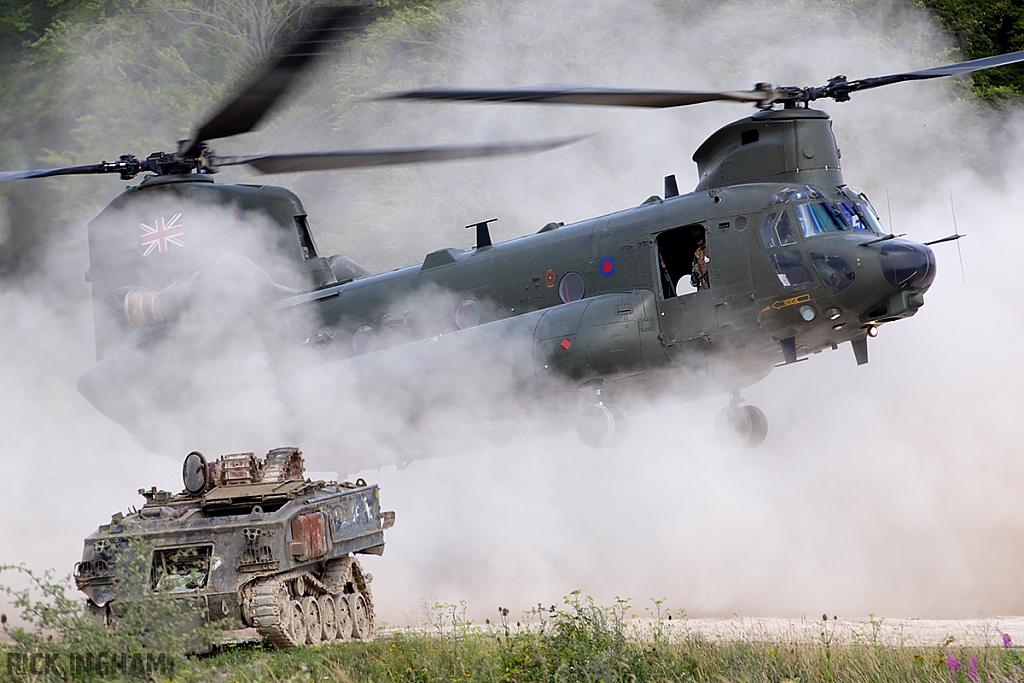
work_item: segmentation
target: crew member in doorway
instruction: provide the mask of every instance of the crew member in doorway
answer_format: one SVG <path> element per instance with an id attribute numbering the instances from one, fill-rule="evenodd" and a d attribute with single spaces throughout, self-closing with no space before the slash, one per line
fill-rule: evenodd
<path id="1" fill-rule="evenodd" d="M 709 260 L 706 253 L 705 241 L 703 237 L 698 237 L 694 254 L 691 278 L 691 285 L 698 290 L 705 288 L 709 288 L 708 273 L 708 266 Z"/>

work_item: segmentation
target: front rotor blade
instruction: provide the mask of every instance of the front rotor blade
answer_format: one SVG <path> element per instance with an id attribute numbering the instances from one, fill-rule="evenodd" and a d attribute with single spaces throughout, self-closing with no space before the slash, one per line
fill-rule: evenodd
<path id="1" fill-rule="evenodd" d="M 477 145 L 462 145 L 370 150 L 358 150 L 232 157 L 218 157 L 214 160 L 217 166 L 248 165 L 265 174 L 328 170 L 455 160 L 495 156 L 536 153 L 568 145 L 590 136 L 579 136 L 570 138 L 526 143 L 497 143 Z"/>
<path id="2" fill-rule="evenodd" d="M 912 80 L 919 80 L 960 75 L 986 69 L 1017 63 L 1024 62 L 1024 50 L 1010 53 L 988 57 L 917 71 L 872 78 L 862 79 L 848 83 L 847 87 L 849 91 L 857 91 L 894 83 Z"/>
<path id="3" fill-rule="evenodd" d="M 460 90 L 436 89 L 416 90 L 390 94 L 377 99 L 386 100 L 424 100 L 478 102 L 525 102 L 555 104 L 570 104 L 659 108 L 683 106 L 713 101 L 764 102 L 773 99 L 774 94 L 767 90 L 708 92 L 688 91 L 621 89 L 576 88 L 571 89 Z"/>
<path id="4" fill-rule="evenodd" d="M 361 27 L 369 21 L 365 6 L 337 6 L 331 8 L 316 26 L 291 44 L 280 58 L 198 129 L 191 139 L 180 147 L 179 152 L 184 156 L 195 156 L 199 151 L 198 146 L 201 142 L 248 132 L 253 129 L 267 112 L 294 84 L 297 76 L 308 68 L 316 58 L 328 52 L 332 43 L 342 31 Z"/>
<path id="5" fill-rule="evenodd" d="M 98 164 L 33 170 L 27 171 L 20 171 L 0 172 L 0 182 L 5 181 L 34 178 L 42 178 L 55 176 L 68 175 L 97 174 L 110 172 L 107 168 L 108 164 L 102 163 Z"/>

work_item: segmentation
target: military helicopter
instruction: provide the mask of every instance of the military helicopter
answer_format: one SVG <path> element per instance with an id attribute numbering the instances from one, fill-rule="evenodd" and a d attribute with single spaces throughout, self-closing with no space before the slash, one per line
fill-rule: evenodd
<path id="1" fill-rule="evenodd" d="M 234 332 L 242 341 L 225 374 L 239 381 L 216 399 L 255 391 L 249 380 L 262 377 L 261 391 L 310 423 L 327 429 L 346 408 L 332 396 L 360 397 L 363 410 L 408 426 L 410 438 L 458 395 L 468 365 L 484 371 L 499 358 L 519 397 L 540 406 L 555 429 L 574 425 L 583 443 L 596 448 L 623 444 L 630 430 L 626 407 L 639 396 L 672 393 L 691 398 L 727 393 L 732 397 L 715 422 L 720 438 L 737 447 L 756 448 L 768 433 L 765 413 L 743 402 L 740 392 L 782 364 L 797 363 L 812 353 L 850 341 L 858 365 L 868 362 L 867 341 L 881 325 L 915 315 L 937 272 L 931 248 L 886 233 L 866 196 L 845 184 L 828 115 L 808 105 L 821 98 L 847 101 L 853 92 L 904 81 L 951 76 L 1024 61 L 1020 52 L 918 71 L 852 81 L 838 75 L 821 88 L 759 85 L 748 91 L 703 92 L 587 89 L 419 90 L 388 96 L 397 99 L 670 107 L 714 101 L 753 102 L 759 111 L 716 131 L 694 153 L 701 181 L 692 193 L 680 194 L 673 175 L 666 178 L 664 197 L 650 197 L 643 205 L 569 225 L 550 223 L 534 234 L 494 244 L 486 221 L 470 224 L 477 234 L 475 249 L 437 249 L 415 265 L 372 276 L 346 256 L 320 257 L 299 199 L 283 188 L 214 185 L 210 173 L 221 166 L 244 163 L 269 172 L 337 168 L 388 161 L 437 159 L 548 149 L 566 141 L 471 148 L 217 158 L 204 142 L 250 129 L 280 95 L 306 48 L 296 48 L 254 86 L 216 115 L 174 153 L 93 166 L 4 174 L 1 179 L 98 172 L 154 173 L 137 187 L 127 189 L 90 223 L 90 259 L 98 359 L 79 380 L 79 390 L 91 403 L 153 449 L 157 421 L 181 425 L 210 411 L 201 375 L 186 364 L 162 362 L 170 350 L 195 358 L 209 347 L 195 345 L 187 323 L 202 300 L 215 312 L 240 307 L 252 326 Z M 236 224 L 188 232 L 188 247 L 182 246 L 187 212 L 210 206 L 222 207 Z M 274 227 L 270 247 L 288 267 L 265 257 L 267 244 L 239 249 L 253 215 L 263 215 Z M 459 428 L 483 426 L 493 416 L 483 404 Z M 401 398 L 369 390 L 380 386 L 401 388 Z M 231 295 L 210 284 L 245 283 Z M 352 467 L 381 465 L 353 454 Z M 430 298 L 429 306 L 408 306 L 416 296 Z M 185 256 L 194 243 L 201 258 Z"/>

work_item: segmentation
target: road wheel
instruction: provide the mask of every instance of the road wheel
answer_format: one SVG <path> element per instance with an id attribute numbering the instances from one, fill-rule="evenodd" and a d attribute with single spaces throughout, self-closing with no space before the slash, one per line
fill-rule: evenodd
<path id="1" fill-rule="evenodd" d="M 324 594 L 318 598 L 319 611 L 322 617 L 322 634 L 324 642 L 329 642 L 337 639 L 338 633 L 338 625 L 336 605 L 333 596 Z"/>
<path id="2" fill-rule="evenodd" d="M 323 638 L 323 621 L 319 603 L 314 596 L 307 596 L 302 599 L 302 607 L 305 614 L 305 623 L 306 629 L 305 642 L 311 645 L 319 645 Z"/>
<path id="3" fill-rule="evenodd" d="M 288 624 L 289 634 L 291 638 L 297 645 L 305 642 L 306 638 L 306 622 L 305 613 L 302 605 L 299 600 L 290 600 Z"/>
<path id="4" fill-rule="evenodd" d="M 367 640 L 372 639 L 372 621 L 365 596 L 358 592 L 349 595 L 349 600 L 351 609 L 353 626 L 353 637 L 358 639 Z"/>
<path id="5" fill-rule="evenodd" d="M 344 641 L 350 640 L 353 636 L 353 622 L 350 602 L 347 595 L 341 594 L 335 595 L 335 601 L 337 621 L 337 640 Z"/>

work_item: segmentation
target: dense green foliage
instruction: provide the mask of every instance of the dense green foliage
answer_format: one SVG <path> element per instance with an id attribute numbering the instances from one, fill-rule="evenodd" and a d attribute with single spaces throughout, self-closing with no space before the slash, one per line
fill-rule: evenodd
<path id="1" fill-rule="evenodd" d="M 103 616 L 89 609 L 69 578 L 56 579 L 52 571 L 41 575 L 21 566 L 0 565 L 0 574 L 4 574 L 4 583 L 0 583 L 0 595 L 5 595 L 14 609 L 18 610 L 21 624 L 14 625 L 3 615 L 2 631 L 14 644 L 1 650 L 0 679 L 13 683 L 31 681 L 103 680 L 105 671 L 115 670 L 120 662 L 125 662 L 130 673 L 133 660 L 137 671 L 173 672 L 187 666 L 186 655 L 191 651 L 206 651 L 220 629 L 216 624 L 203 624 L 199 605 L 189 600 L 177 599 L 164 589 L 151 590 L 150 558 L 152 549 L 140 542 L 132 542 L 119 554 L 114 573 L 118 596 L 111 618 L 116 621 L 116 630 L 105 628 Z M 25 588 L 13 589 L 7 582 L 20 580 Z M 137 680 L 140 675 L 128 677 Z"/>
<path id="2" fill-rule="evenodd" d="M 975 59 L 997 54 L 1024 50 L 1024 5 L 1016 0 L 918 0 L 918 4 L 936 11 L 946 29 L 956 35 L 960 42 L 965 58 Z M 1016 65 L 1010 67 L 977 73 L 973 76 L 976 93 L 993 102 L 1016 100 L 1024 97 L 1024 67 Z"/>

